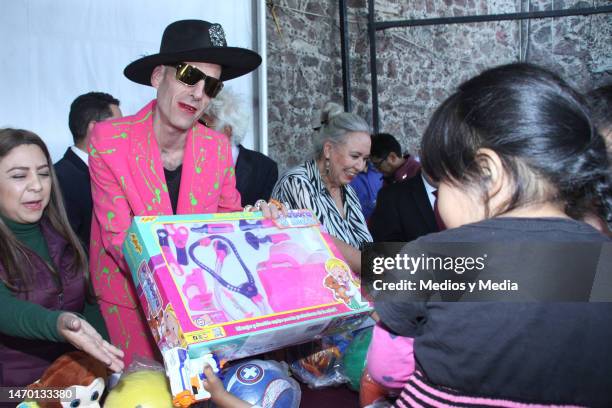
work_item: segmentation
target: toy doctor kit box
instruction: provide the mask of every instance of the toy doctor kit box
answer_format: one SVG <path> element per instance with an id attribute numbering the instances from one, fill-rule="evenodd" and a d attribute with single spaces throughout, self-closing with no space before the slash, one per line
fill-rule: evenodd
<path id="1" fill-rule="evenodd" d="M 310 340 L 320 335 L 352 329 L 364 323 L 372 309 L 370 304 L 361 297 L 360 284 L 329 238 L 323 233 L 316 217 L 309 210 L 291 210 L 287 216 L 277 220 L 264 219 L 260 213 L 229 213 L 148 217 L 135 217 L 124 242 L 123 251 L 151 330 L 168 366 L 182 367 L 213 354 L 218 360 L 231 360 L 254 355 Z"/>

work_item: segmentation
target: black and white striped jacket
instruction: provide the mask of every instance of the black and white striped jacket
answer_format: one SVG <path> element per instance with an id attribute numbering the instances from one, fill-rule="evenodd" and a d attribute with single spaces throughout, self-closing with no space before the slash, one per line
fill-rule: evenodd
<path id="1" fill-rule="evenodd" d="M 342 217 L 324 184 L 315 161 L 311 160 L 286 172 L 278 181 L 274 187 L 272 197 L 282 202 L 287 202 L 292 209 L 308 209 L 314 212 L 322 224 L 330 234 L 355 247 L 361 249 L 366 242 L 372 242 L 372 237 L 367 227 L 357 195 L 350 185 L 343 186 L 344 206 L 345 218 Z"/>

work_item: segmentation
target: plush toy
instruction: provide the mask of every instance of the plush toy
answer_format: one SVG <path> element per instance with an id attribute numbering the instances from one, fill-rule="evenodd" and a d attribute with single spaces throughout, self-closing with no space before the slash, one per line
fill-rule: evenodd
<path id="1" fill-rule="evenodd" d="M 122 376 L 119 382 L 109 393 L 105 401 L 104 408 L 173 408 L 172 399 L 168 382 L 164 373 L 160 371 L 150 370 L 134 371 Z"/>
<path id="2" fill-rule="evenodd" d="M 107 370 L 103 363 L 81 351 L 75 351 L 63 355 L 54 361 L 50 367 L 44 373 L 40 380 L 27 388 L 34 389 L 51 389 L 58 390 L 56 394 L 70 396 L 70 399 L 64 399 L 29 401 L 20 406 L 29 407 L 52 408 L 66 408 L 70 407 L 89 408 L 100 408 L 100 399 L 104 390 L 107 376 Z M 68 394 L 59 391 L 67 389 Z"/>

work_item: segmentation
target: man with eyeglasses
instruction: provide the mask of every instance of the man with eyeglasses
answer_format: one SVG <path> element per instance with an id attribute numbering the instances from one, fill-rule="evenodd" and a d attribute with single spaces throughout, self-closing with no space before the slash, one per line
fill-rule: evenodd
<path id="1" fill-rule="evenodd" d="M 374 242 L 409 242 L 429 233 L 437 232 L 445 228 L 437 210 L 437 186 L 421 169 L 420 163 L 409 155 L 401 156 L 401 145 L 391 134 L 380 133 L 372 136 L 372 144 L 370 158 L 373 164 L 384 174 L 387 185 L 378 192 L 376 206 L 369 220 L 369 226 Z"/>
<path id="2" fill-rule="evenodd" d="M 402 156 L 401 145 L 393 135 L 386 133 L 379 133 L 372 136 L 372 140 L 370 156 L 370 162 L 383 174 L 386 185 L 392 183 L 413 177 L 420 170 L 420 163 L 408 154 Z"/>
<path id="3" fill-rule="evenodd" d="M 90 249 L 90 269 L 92 282 L 113 343 L 125 351 L 125 365 L 129 365 L 135 354 L 151 358 L 157 354 L 157 349 L 138 301 L 121 248 L 133 216 L 228 212 L 241 210 L 239 193 L 236 189 L 230 143 L 225 136 L 205 127 L 197 122 L 210 101 L 223 88 L 223 82 L 247 74 L 259 66 L 262 57 L 250 50 L 227 46 L 222 25 L 197 20 L 182 20 L 171 24 L 164 30 L 159 53 L 141 58 L 128 65 L 123 72 L 132 81 L 157 88 L 157 97 L 134 115 L 98 124 L 94 128 L 89 149 L 94 209 Z M 268 214 L 276 212 L 265 205 Z"/>

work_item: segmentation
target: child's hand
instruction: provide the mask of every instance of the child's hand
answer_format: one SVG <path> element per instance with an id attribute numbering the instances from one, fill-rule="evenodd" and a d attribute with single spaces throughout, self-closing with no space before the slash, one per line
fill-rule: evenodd
<path id="1" fill-rule="evenodd" d="M 223 384 L 219 378 L 214 372 L 211 366 L 205 363 L 204 368 L 204 373 L 206 378 L 203 382 L 204 388 L 211 394 L 211 398 L 216 405 L 220 408 L 250 408 L 252 405 L 240 399 L 226 391 Z"/>
<path id="2" fill-rule="evenodd" d="M 214 401 L 215 397 L 227 392 L 225 389 L 223 384 L 219 378 L 214 372 L 211 366 L 205 363 L 204 368 L 205 379 L 203 383 L 204 387 L 211 395 Z"/>

